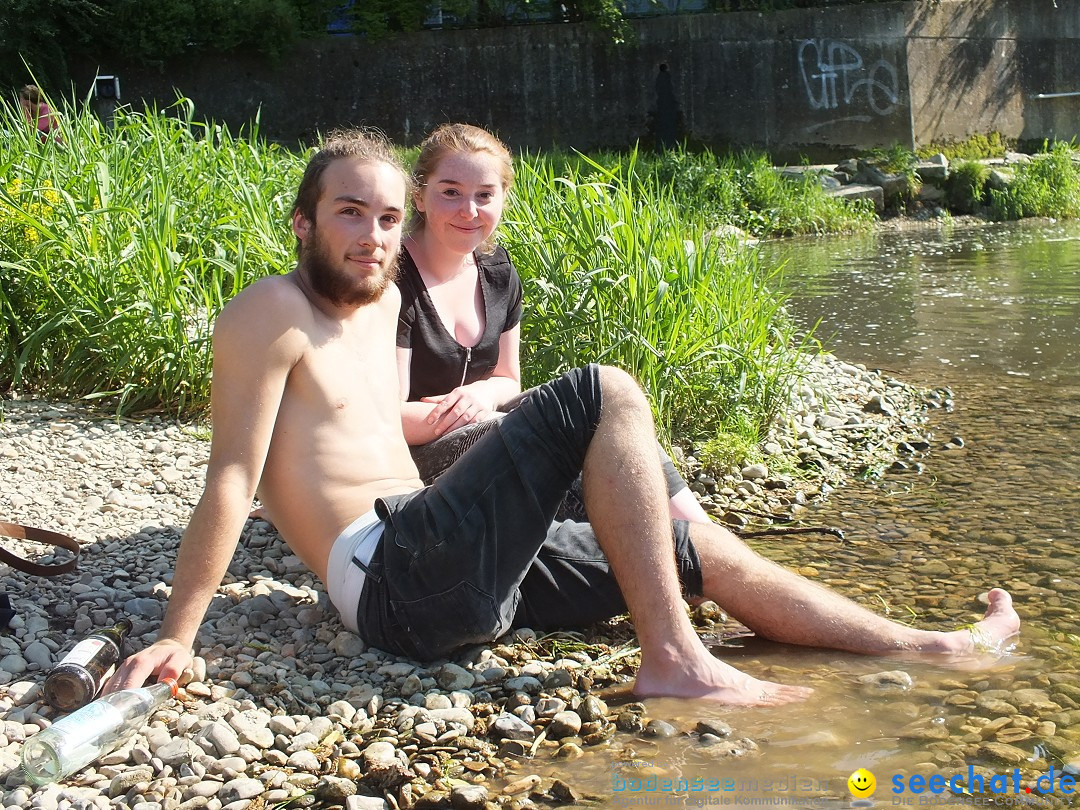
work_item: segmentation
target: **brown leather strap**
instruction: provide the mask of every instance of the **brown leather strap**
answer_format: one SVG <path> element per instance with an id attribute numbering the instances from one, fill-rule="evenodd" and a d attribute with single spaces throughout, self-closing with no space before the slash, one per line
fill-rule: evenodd
<path id="1" fill-rule="evenodd" d="M 77 541 L 72 537 L 57 532 L 0 521 L 0 536 L 26 540 L 48 544 L 70 550 L 74 555 L 73 559 L 53 565 L 44 565 L 27 560 L 5 549 L 0 546 L 0 560 L 23 572 L 47 577 L 67 573 L 74 570 L 81 550 Z"/>

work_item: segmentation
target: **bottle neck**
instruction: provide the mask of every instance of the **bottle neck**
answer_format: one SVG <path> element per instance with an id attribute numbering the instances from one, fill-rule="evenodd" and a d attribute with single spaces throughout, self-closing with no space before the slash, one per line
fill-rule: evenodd
<path id="1" fill-rule="evenodd" d="M 108 638 L 118 645 L 122 644 L 124 640 L 130 632 L 133 626 L 129 620 L 124 619 L 114 625 L 99 632 L 99 634 Z"/>
<path id="2" fill-rule="evenodd" d="M 147 687 L 157 704 L 176 697 L 178 690 L 178 684 L 173 678 L 167 678 L 162 681 Z"/>
<path id="3" fill-rule="evenodd" d="M 147 686 L 124 690 L 131 695 L 141 694 L 145 697 L 137 702 L 141 703 L 148 698 L 149 707 L 144 704 L 144 708 L 156 707 L 172 699 L 176 694 L 176 682 L 170 679 Z M 114 693 L 118 696 L 125 694 L 125 691 Z"/>

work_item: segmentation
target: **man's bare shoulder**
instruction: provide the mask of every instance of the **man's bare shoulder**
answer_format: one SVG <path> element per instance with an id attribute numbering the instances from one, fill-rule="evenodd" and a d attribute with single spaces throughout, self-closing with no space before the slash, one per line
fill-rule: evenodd
<path id="1" fill-rule="evenodd" d="M 240 320 L 254 317 L 279 321 L 283 319 L 303 321 L 309 320 L 313 315 L 311 305 L 303 292 L 289 274 L 271 276 L 260 279 L 239 292 L 235 297 L 228 302 L 219 315 L 219 321 L 223 318 Z"/>
<path id="2" fill-rule="evenodd" d="M 275 340 L 286 334 L 310 334 L 315 320 L 313 308 L 305 295 L 289 275 L 264 277 L 245 288 L 226 304 L 218 316 L 215 326 L 215 336 L 239 333 L 246 336 L 245 340 L 256 340 L 260 338 Z"/>

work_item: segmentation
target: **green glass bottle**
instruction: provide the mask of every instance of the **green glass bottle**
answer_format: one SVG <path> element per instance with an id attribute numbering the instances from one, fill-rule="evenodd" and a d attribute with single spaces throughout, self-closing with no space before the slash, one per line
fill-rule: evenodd
<path id="1" fill-rule="evenodd" d="M 43 688 L 45 700 L 52 706 L 60 711 L 69 712 L 84 706 L 94 699 L 122 656 L 124 641 L 132 629 L 132 622 L 124 618 L 111 627 L 96 632 L 80 642 L 47 674 Z"/>

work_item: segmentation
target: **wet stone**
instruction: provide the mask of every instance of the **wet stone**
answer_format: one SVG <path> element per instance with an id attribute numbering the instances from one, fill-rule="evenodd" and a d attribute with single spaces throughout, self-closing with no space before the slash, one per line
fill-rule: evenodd
<path id="1" fill-rule="evenodd" d="M 575 712 L 569 711 L 563 711 L 555 714 L 547 728 L 547 736 L 551 739 L 560 739 L 577 735 L 581 729 L 582 723 L 581 719 Z"/>
<path id="2" fill-rule="evenodd" d="M 563 743 L 555 753 L 555 758 L 562 760 L 573 760 L 584 756 L 584 751 L 577 743 Z"/>
<path id="3" fill-rule="evenodd" d="M 916 724 L 909 724 L 898 731 L 897 736 L 902 739 L 930 741 L 948 739 L 949 735 L 949 729 L 943 724 L 934 724 L 918 723 Z"/>
<path id="4" fill-rule="evenodd" d="M 535 789 L 541 784 L 541 777 L 537 775 L 529 775 L 514 781 L 506 785 L 503 789 L 503 794 L 509 796 L 526 793 Z"/>
<path id="5" fill-rule="evenodd" d="M 537 702 L 536 708 L 537 716 L 542 717 L 553 717 L 567 708 L 567 702 L 559 698 L 546 697 Z"/>
<path id="6" fill-rule="evenodd" d="M 1028 760 L 1028 753 L 1014 746 L 1001 743 L 987 742 L 978 747 L 977 754 L 980 759 L 1004 765 L 1018 765 Z"/>
<path id="7" fill-rule="evenodd" d="M 483 810 L 488 799 L 489 794 L 485 787 L 478 785 L 469 785 L 465 786 L 457 786 L 452 790 L 450 798 L 454 810 Z"/>
<path id="8" fill-rule="evenodd" d="M 449 810 L 452 806 L 450 795 L 444 791 L 436 789 L 428 791 L 418 798 L 414 806 L 415 810 Z"/>
<path id="9" fill-rule="evenodd" d="M 982 696 L 975 701 L 977 707 L 993 715 L 1000 715 L 1011 716 L 1016 714 L 1017 710 L 1015 706 L 1003 700 Z"/>
<path id="10" fill-rule="evenodd" d="M 578 713 L 583 721 L 588 722 L 604 719 L 608 712 L 608 707 L 603 701 L 595 696 L 590 695 L 583 701 Z"/>
<path id="11" fill-rule="evenodd" d="M 758 751 L 759 747 L 755 742 L 747 738 L 740 738 L 736 739 L 720 739 L 706 748 L 709 757 L 726 758 L 739 758 Z"/>
<path id="12" fill-rule="evenodd" d="M 702 720 L 697 722 L 694 730 L 701 735 L 709 734 L 719 738 L 725 738 L 731 736 L 733 729 L 728 724 L 718 720 Z"/>
<path id="13" fill-rule="evenodd" d="M 568 784 L 562 780 L 556 779 L 549 790 L 549 794 L 556 803 L 564 805 L 569 804 L 575 804 L 581 799 L 575 790 Z"/>
<path id="14" fill-rule="evenodd" d="M 646 725 L 644 731 L 645 736 L 661 738 L 670 738 L 678 735 L 678 729 L 672 724 L 662 720 L 656 719 L 652 719 Z"/>
<path id="15" fill-rule="evenodd" d="M 858 681 L 866 687 L 883 692 L 905 692 L 913 688 L 914 682 L 910 674 L 901 670 L 891 670 L 859 676 Z"/>
<path id="16" fill-rule="evenodd" d="M 1036 689 L 1020 689 L 1012 693 L 1011 700 L 1023 714 L 1039 714 L 1055 712 L 1062 708 L 1051 700 L 1045 691 Z"/>

